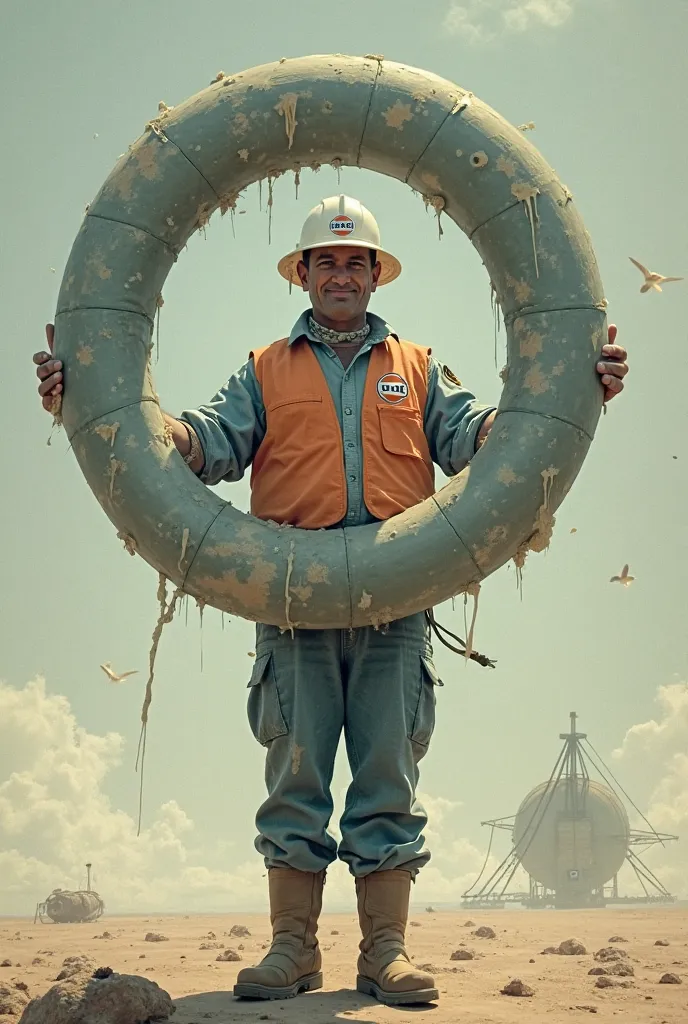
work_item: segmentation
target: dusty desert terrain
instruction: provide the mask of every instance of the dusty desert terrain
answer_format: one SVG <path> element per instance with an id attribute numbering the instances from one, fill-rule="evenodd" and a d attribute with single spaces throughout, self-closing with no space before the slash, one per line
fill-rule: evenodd
<path id="1" fill-rule="evenodd" d="M 411 917 L 409 950 L 418 964 L 432 965 L 441 994 L 438 1004 L 427 1008 L 386 1008 L 354 991 L 358 931 L 354 914 L 323 914 L 319 933 L 324 956 L 325 989 L 290 1000 L 266 1003 L 235 1001 L 231 992 L 238 968 L 258 961 L 270 936 L 267 916 L 238 914 L 205 916 L 130 917 L 104 916 L 96 925 L 35 925 L 28 919 L 0 919 L 0 963 L 9 959 L 12 965 L 0 967 L 0 985 L 17 979 L 26 983 L 32 996 L 40 995 L 51 985 L 67 955 L 90 954 L 99 965 L 153 979 L 173 996 L 177 1008 L 172 1024 L 225 1024 L 266 1020 L 278 1024 L 331 1024 L 335 1022 L 411 1024 L 425 1017 L 435 1023 L 502 1024 L 548 1020 L 549 1024 L 587 1020 L 596 1013 L 597 1019 L 623 1018 L 631 1024 L 686 1024 L 688 1020 L 688 908 L 554 912 L 510 911 L 475 912 L 472 916 L 476 926 L 490 925 L 497 935 L 492 940 L 473 936 L 466 911 L 438 911 L 431 913 L 415 908 Z M 595 961 L 593 954 L 619 935 L 628 941 L 616 943 L 635 974 L 613 978 L 613 987 L 598 989 L 590 968 L 611 966 Z M 586 946 L 586 955 L 542 955 L 541 951 L 574 936 Z M 510 997 L 499 992 L 513 978 L 520 978 L 535 991 L 531 998 Z M 215 957 L 228 947 L 238 951 L 242 962 L 217 962 Z M 450 960 L 452 952 L 461 948 L 475 951 L 475 960 Z M 683 984 L 659 984 L 665 971 L 678 975 Z M 246 925 L 251 936 L 228 936 L 233 925 Z M 145 942 L 147 932 L 161 933 L 168 941 Z M 201 950 L 201 943 L 217 943 L 217 948 Z M 2 1024 L 14 1024 L 15 1018 L 5 1017 Z"/>

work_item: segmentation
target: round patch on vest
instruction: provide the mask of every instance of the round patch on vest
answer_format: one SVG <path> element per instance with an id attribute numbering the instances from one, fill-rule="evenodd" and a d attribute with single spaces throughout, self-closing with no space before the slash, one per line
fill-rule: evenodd
<path id="1" fill-rule="evenodd" d="M 408 385 L 404 378 L 395 373 L 388 373 L 381 377 L 377 383 L 377 392 L 380 398 L 391 404 L 396 404 L 408 397 L 409 391 Z"/>
<path id="2" fill-rule="evenodd" d="M 451 371 L 449 367 L 445 364 L 442 368 L 442 372 L 445 379 L 459 387 L 462 387 L 462 383 L 456 375 Z"/>
<path id="3" fill-rule="evenodd" d="M 330 221 L 329 228 L 331 232 L 340 237 L 346 237 L 353 233 L 355 229 L 355 221 L 349 217 L 343 215 L 339 215 Z"/>

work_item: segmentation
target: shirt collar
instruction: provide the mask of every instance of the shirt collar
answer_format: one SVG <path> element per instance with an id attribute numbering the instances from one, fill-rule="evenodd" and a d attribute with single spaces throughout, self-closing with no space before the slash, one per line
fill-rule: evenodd
<path id="1" fill-rule="evenodd" d="M 371 330 L 366 341 L 367 345 L 375 344 L 385 340 L 390 335 L 399 341 L 398 337 L 385 320 L 369 311 L 366 315 Z M 304 336 L 309 342 L 322 343 L 310 330 L 308 322 L 309 318 L 312 314 L 312 309 L 307 309 L 301 315 L 293 327 L 288 339 L 289 346 Z"/>

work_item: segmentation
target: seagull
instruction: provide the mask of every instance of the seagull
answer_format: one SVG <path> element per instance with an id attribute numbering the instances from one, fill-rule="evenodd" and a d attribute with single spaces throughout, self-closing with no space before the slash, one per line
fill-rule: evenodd
<path id="1" fill-rule="evenodd" d="M 107 662 L 100 665 L 100 666 L 112 683 L 120 683 L 130 676 L 137 673 L 138 670 L 131 670 L 118 675 L 113 669 L 110 662 Z"/>
<path id="2" fill-rule="evenodd" d="M 661 293 L 662 289 L 660 283 L 682 281 L 683 277 L 667 277 L 655 272 L 651 272 L 639 262 L 633 258 L 629 257 L 631 261 L 643 274 L 645 278 L 645 282 L 640 289 L 641 294 L 653 289 Z"/>
<path id="3" fill-rule="evenodd" d="M 577 532 L 577 528 L 576 527 L 572 527 L 570 530 L 570 534 L 574 534 Z"/>
<path id="4" fill-rule="evenodd" d="M 620 575 L 616 575 L 611 578 L 609 582 L 618 582 L 624 586 L 629 586 L 634 581 L 635 577 L 629 575 L 629 566 L 627 563 L 623 568 Z"/>

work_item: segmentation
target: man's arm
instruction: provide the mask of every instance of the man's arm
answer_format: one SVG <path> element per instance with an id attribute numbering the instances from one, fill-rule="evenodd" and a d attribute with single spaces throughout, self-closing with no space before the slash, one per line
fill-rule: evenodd
<path id="1" fill-rule="evenodd" d="M 431 456 L 447 476 L 453 476 L 464 468 L 484 441 L 494 421 L 496 408 L 479 403 L 474 395 L 460 384 L 452 372 L 431 357 L 428 380 L 428 395 L 424 420 L 425 432 L 429 444 Z"/>
<path id="2" fill-rule="evenodd" d="M 265 434 L 265 411 L 260 388 L 256 379 L 252 359 L 232 376 L 208 404 L 193 410 L 186 410 L 177 418 L 162 413 L 172 432 L 174 444 L 182 456 L 188 455 L 191 448 L 191 440 L 187 426 L 194 432 L 200 445 L 200 453 L 190 464 L 190 468 L 202 481 L 211 486 L 223 480 L 236 481 L 242 478 Z"/>

